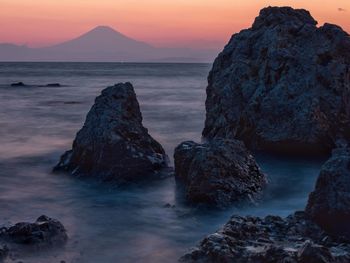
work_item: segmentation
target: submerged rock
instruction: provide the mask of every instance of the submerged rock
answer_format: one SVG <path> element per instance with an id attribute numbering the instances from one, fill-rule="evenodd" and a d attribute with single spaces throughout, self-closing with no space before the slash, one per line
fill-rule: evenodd
<path id="1" fill-rule="evenodd" d="M 84 176 L 91 176 L 99 178 L 103 180 L 112 180 L 120 184 L 132 181 L 137 181 L 153 177 L 158 179 L 161 175 L 160 170 L 167 166 L 168 159 L 161 145 L 150 136 L 147 129 L 142 126 L 142 117 L 137 99 L 133 87 L 130 83 L 120 83 L 103 90 L 100 96 L 97 97 L 94 104 L 88 114 L 83 127 L 77 134 L 71 150 L 63 154 L 54 171 L 70 171 L 73 175 Z"/>
<path id="2" fill-rule="evenodd" d="M 45 86 L 47 87 L 61 87 L 61 84 L 57 83 L 50 83 Z"/>
<path id="3" fill-rule="evenodd" d="M 264 218 L 234 216 L 217 232 L 208 236 L 202 240 L 199 246 L 181 258 L 180 262 L 188 262 L 215 263 L 220 262 L 251 263 L 276 262 L 295 263 L 317 263 L 350 262 L 350 244 L 349 240 L 339 240 L 331 238 L 314 223 L 306 218 L 304 212 L 298 212 L 284 219 L 277 216 L 268 216 Z"/>
<path id="4" fill-rule="evenodd" d="M 203 137 L 208 139 L 221 137 L 241 139 L 251 149 L 262 149 L 266 151 L 293 154 L 307 154 L 316 155 L 330 153 L 338 138 L 350 138 L 350 36 L 336 25 L 326 24 L 319 27 L 308 11 L 286 7 L 269 7 L 261 10 L 252 27 L 232 36 L 230 41 L 216 59 L 208 78 L 205 127 L 203 131 Z"/>
<path id="5" fill-rule="evenodd" d="M 0 235 L 1 239 L 10 244 L 15 244 L 29 246 L 34 246 L 39 248 L 44 247 L 48 247 L 61 246 L 65 244 L 68 238 L 64 226 L 57 220 L 48 217 L 44 215 L 42 215 L 33 223 L 24 222 L 18 223 L 13 226 L 4 229 Z"/>
<path id="6" fill-rule="evenodd" d="M 234 140 L 216 139 L 203 144 L 199 144 L 189 141 L 181 143 L 175 150 L 174 158 L 175 164 L 175 175 L 177 182 L 184 185 L 187 200 L 193 203 L 211 205 L 209 206 L 223 207 L 231 205 L 235 202 L 254 202 L 257 196 L 260 194 L 263 187 L 266 183 L 266 179 L 264 174 L 260 170 L 252 155 L 248 151 L 242 142 Z"/>
<path id="7" fill-rule="evenodd" d="M 22 87 L 27 86 L 22 82 L 18 82 L 16 83 L 12 83 L 11 86 L 14 87 Z"/>
<path id="8" fill-rule="evenodd" d="M 340 148 L 334 150 L 331 158 L 324 164 L 322 168 L 316 184 L 315 190 L 310 194 L 307 206 L 306 211 L 310 218 L 326 230 L 335 235 L 345 235 L 350 238 L 350 148 Z"/>

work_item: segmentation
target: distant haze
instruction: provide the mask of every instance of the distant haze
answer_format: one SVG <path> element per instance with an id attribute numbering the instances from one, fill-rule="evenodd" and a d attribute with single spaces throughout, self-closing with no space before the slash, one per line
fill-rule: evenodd
<path id="1" fill-rule="evenodd" d="M 68 41 L 48 47 L 38 48 L 30 48 L 26 46 L 20 46 L 12 44 L 0 44 L 0 61 L 95 61 L 140 62 L 211 62 L 219 50 L 211 49 L 167 48 L 156 48 L 144 42 L 138 41 L 128 37 L 108 26 L 99 26 L 78 37 Z"/>

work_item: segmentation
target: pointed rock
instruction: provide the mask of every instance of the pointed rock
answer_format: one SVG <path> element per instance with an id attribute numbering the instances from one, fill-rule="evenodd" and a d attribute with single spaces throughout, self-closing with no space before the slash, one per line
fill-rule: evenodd
<path id="1" fill-rule="evenodd" d="M 147 129 L 142 126 L 142 117 L 137 99 L 133 87 L 130 83 L 120 83 L 113 86 L 109 87 L 102 91 L 101 95 L 95 99 L 95 103 L 92 107 L 87 116 L 83 127 L 77 134 L 73 144 L 72 150 L 66 152 L 54 169 L 56 171 L 68 171 L 74 175 L 83 176 L 90 176 L 106 180 L 111 180 L 121 184 L 128 182 L 160 177 L 160 173 L 161 169 L 167 167 L 168 159 L 161 145 L 150 136 Z"/>

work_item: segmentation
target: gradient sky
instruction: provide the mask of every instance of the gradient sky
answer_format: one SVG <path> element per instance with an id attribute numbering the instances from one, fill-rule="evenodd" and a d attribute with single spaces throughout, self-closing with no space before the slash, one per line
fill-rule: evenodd
<path id="1" fill-rule="evenodd" d="M 282 6 L 286 5 L 298 8 L 304 8 L 310 10 L 315 19 L 321 24 L 327 21 L 341 26 L 350 33 L 350 0 L 286 0 L 282 1 L 248 0 L 239 1 L 235 0 L 0 0 L 0 42 L 4 42 L 20 44 L 26 44 L 33 47 L 44 46 L 70 39 L 87 31 L 98 25 L 107 25 L 133 38 L 147 42 L 157 46 L 181 47 L 179 46 L 221 48 L 233 33 L 250 26 L 261 8 L 268 6 Z"/>

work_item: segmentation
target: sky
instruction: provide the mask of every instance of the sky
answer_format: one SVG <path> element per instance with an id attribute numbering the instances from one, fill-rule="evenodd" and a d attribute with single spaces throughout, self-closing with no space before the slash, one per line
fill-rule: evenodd
<path id="1" fill-rule="evenodd" d="M 261 8 L 268 6 L 291 6 L 297 8 L 304 8 L 310 11 L 313 16 L 321 25 L 325 22 L 337 24 L 350 33 L 350 0 L 269 0 L 168 0 L 0 0 L 0 43 L 12 43 L 34 47 L 46 46 L 74 38 L 99 25 L 109 26 L 128 36 L 151 44 L 155 46 L 207 48 L 221 48 L 229 39 L 232 34 L 250 26 Z"/>

